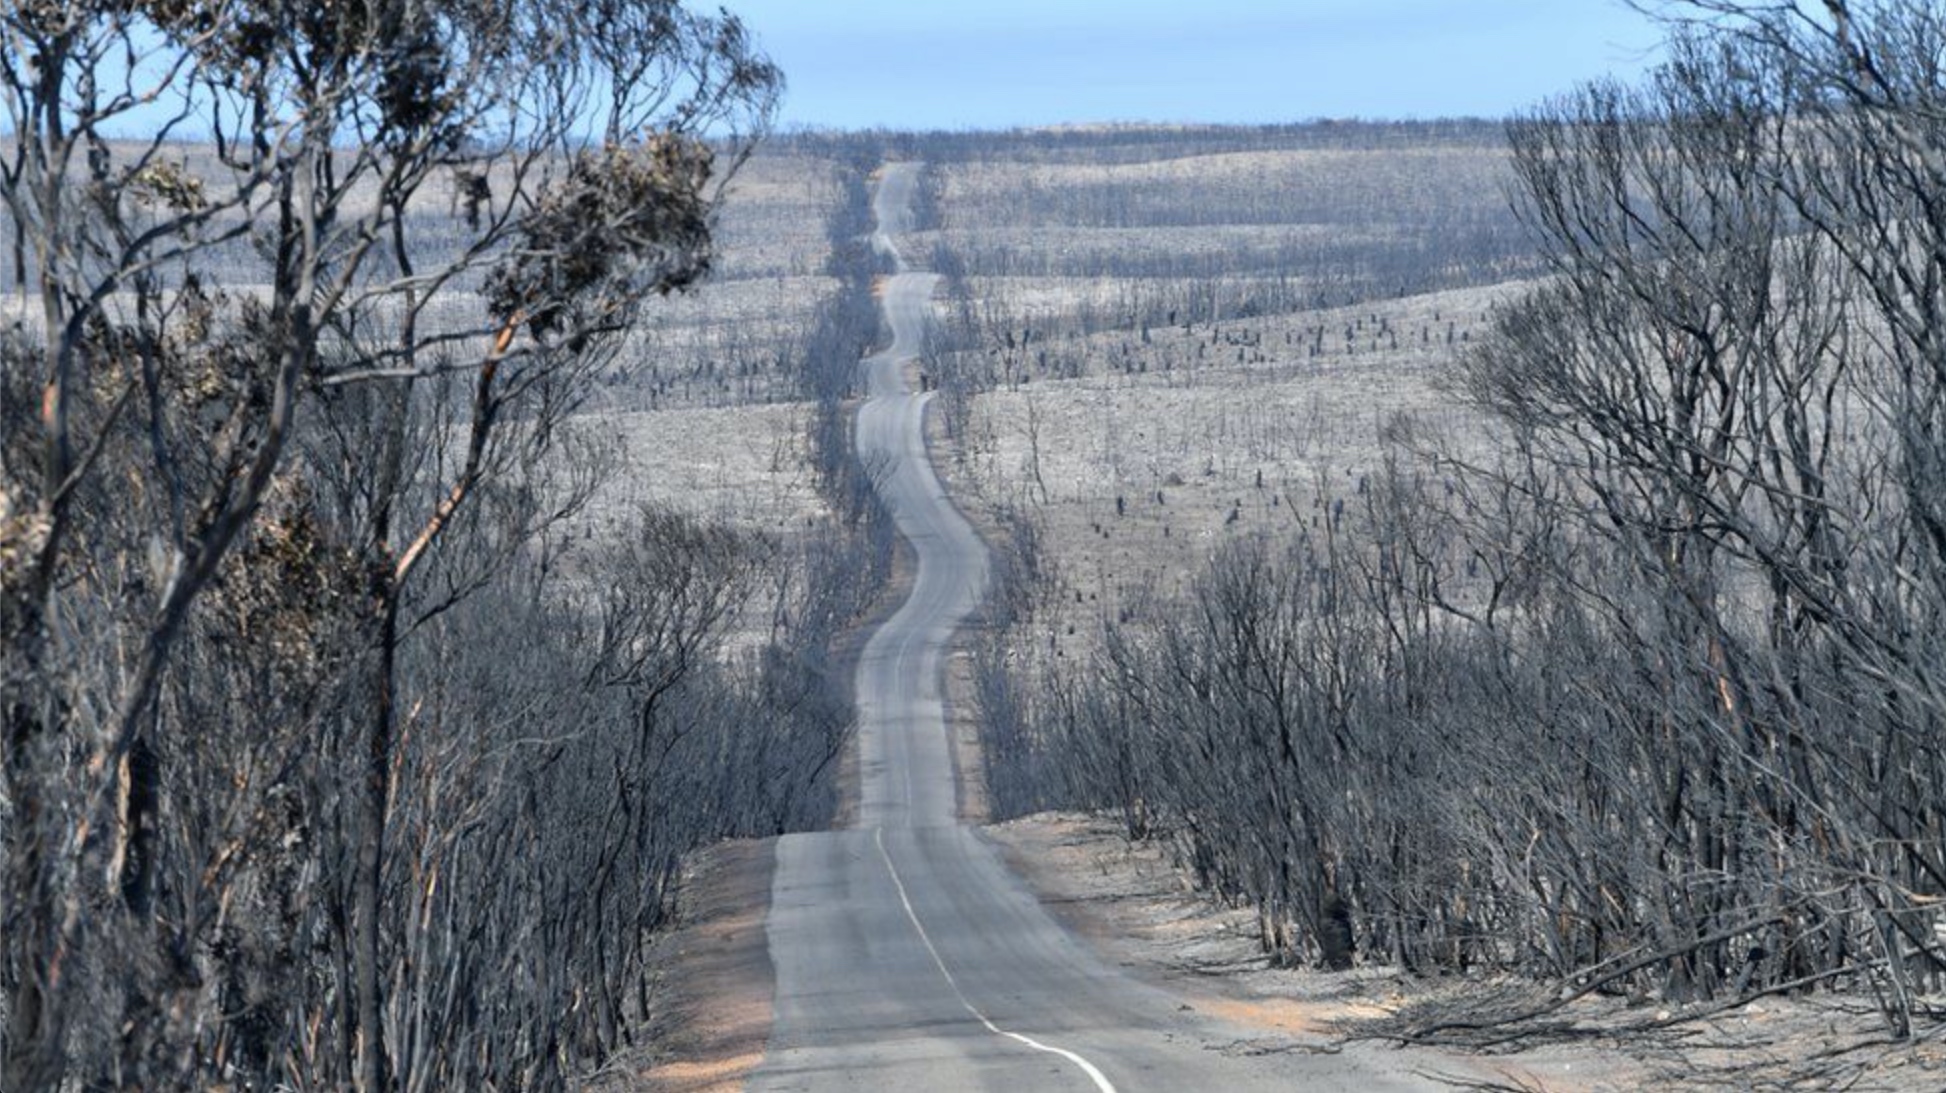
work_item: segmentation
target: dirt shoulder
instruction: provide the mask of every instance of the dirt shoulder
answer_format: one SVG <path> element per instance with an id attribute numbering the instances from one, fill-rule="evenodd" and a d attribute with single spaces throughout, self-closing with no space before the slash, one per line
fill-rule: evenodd
<path id="1" fill-rule="evenodd" d="M 652 986 L 658 999 L 646 1046 L 623 1060 L 613 1081 L 598 1083 L 596 1088 L 616 1093 L 733 1093 L 742 1089 L 763 1058 L 771 1029 L 774 982 L 765 926 L 773 868 L 775 839 L 726 841 L 694 855 L 678 905 L 678 926 L 656 943 L 660 954 Z"/>
<path id="2" fill-rule="evenodd" d="M 1271 968 L 1260 950 L 1254 913 L 1221 907 L 1196 892 L 1158 846 L 1130 845 L 1107 818 L 1068 814 L 1041 814 L 987 827 L 1011 865 L 1064 925 L 1139 978 L 1179 996 L 1196 1009 L 1304 1050 L 1332 1051 L 1355 1037 L 1387 1042 L 1387 1030 L 1416 1015 L 1514 1011 L 1538 996 L 1531 985 L 1471 978 L 1424 980 L 1379 967 L 1343 973 Z M 1938 1033 L 1903 1044 L 1886 1043 L 1867 1000 L 1815 997 L 1766 999 L 1697 1020 L 1671 1022 L 1669 1014 L 1604 999 L 1587 999 L 1526 1027 L 1523 1035 L 1468 1050 L 1446 1049 L 1456 1065 L 1421 1068 L 1448 1077 L 1457 1087 L 1574 1093 L 1616 1090 L 1821 1089 L 1876 1090 L 1898 1093 L 1946 1089 L 1946 1035 Z"/>

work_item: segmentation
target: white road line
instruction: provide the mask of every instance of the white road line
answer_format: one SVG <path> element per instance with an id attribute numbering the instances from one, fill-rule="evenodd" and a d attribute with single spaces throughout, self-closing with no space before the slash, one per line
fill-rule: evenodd
<path id="1" fill-rule="evenodd" d="M 883 827 L 874 827 L 874 843 L 896 888 L 905 912 L 939 972 L 965 1010 L 994 1035 L 1009 1039 L 1036 1051 L 1056 1055 L 1075 1065 L 1090 1079 L 1098 1093 L 1117 1093 L 1116 1087 L 1092 1062 L 1072 1051 L 1043 1043 L 1025 1035 L 1000 1028 L 969 1000 L 944 961 L 913 906 L 903 882 L 883 843 Z M 902 289 L 896 277 L 906 275 L 906 264 L 889 232 L 875 231 L 875 239 L 893 258 L 896 278 L 885 286 L 886 298 L 884 309 L 893 328 L 892 345 L 867 360 L 875 363 L 884 357 L 886 366 L 899 370 L 912 354 L 898 354 L 899 347 L 906 341 L 897 309 L 890 307 L 890 298 Z M 923 413 L 930 394 L 923 394 L 913 401 L 921 423 L 918 429 L 901 430 L 906 448 L 904 462 L 907 473 L 919 473 L 912 468 L 931 470 L 923 436 Z M 918 634 L 912 632 L 900 644 L 892 660 L 895 676 L 904 677 Z M 908 756 L 904 768 L 904 811 L 910 823 L 913 806 L 912 764 Z M 935 476 L 930 492 L 943 497 Z M 922 647 L 919 660 L 924 661 L 931 651 Z M 920 585 L 915 574 L 914 597 Z M 918 697 L 925 698 L 923 683 Z M 909 388 L 900 392 L 910 397 Z"/>
<path id="2" fill-rule="evenodd" d="M 956 996 L 963 1008 L 993 1034 L 1018 1042 L 1034 1050 L 1059 1056 L 1082 1070 L 1093 1083 L 1098 1093 L 1117 1093 L 1116 1088 L 1101 1070 L 1084 1057 L 1072 1051 L 1043 1043 L 1025 1035 L 1003 1029 L 995 1024 L 969 1000 L 948 968 L 919 918 L 896 868 L 883 843 L 882 828 L 874 828 L 874 841 L 880 856 L 887 868 L 908 918 L 930 955 L 938 970 Z"/>

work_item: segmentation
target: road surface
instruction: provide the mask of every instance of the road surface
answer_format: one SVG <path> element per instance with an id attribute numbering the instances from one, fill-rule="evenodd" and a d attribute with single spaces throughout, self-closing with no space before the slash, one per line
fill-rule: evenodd
<path id="1" fill-rule="evenodd" d="M 1107 965 L 1056 924 L 977 832 L 959 822 L 941 700 L 942 660 L 955 629 L 976 605 L 988 577 L 986 551 L 965 520 L 946 501 L 928 458 L 922 427 L 927 396 L 910 391 L 902 371 L 918 351 L 936 277 L 899 265 L 881 295 L 892 342 L 860 365 L 869 396 L 857 416 L 856 442 L 867 463 L 880 467 L 880 489 L 918 561 L 910 598 L 871 637 L 858 663 L 860 802 L 854 829 L 789 836 L 779 842 L 767 928 L 775 976 L 774 1024 L 767 1057 L 751 1083 L 755 1090 L 1081 1091 L 1196 1090 L 1356 1090 L 1363 1093 L 1438 1087 L 1409 1075 L 1403 1056 L 1377 1052 L 1324 1056 L 1237 1050 L 1264 1034 L 1207 1021 L 1170 996 Z M 895 239 L 908 229 L 917 164 L 891 164 L 883 171 L 875 194 L 876 246 L 898 260 Z"/>

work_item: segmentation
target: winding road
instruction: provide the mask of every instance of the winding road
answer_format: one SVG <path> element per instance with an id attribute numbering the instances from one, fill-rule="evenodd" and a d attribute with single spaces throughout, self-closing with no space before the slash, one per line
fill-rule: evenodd
<path id="1" fill-rule="evenodd" d="M 854 828 L 788 836 L 778 845 L 767 928 L 775 978 L 774 1025 L 766 1059 L 750 1083 L 755 1090 L 1087 1091 L 1186 1090 L 1392 1090 L 1439 1088 L 1410 1075 L 1402 1058 L 1377 1052 L 1324 1056 L 1236 1050 L 1264 1034 L 1219 1024 L 1106 963 L 1055 923 L 977 831 L 960 823 L 942 708 L 943 660 L 955 630 L 977 604 L 987 580 L 987 553 L 967 523 L 945 498 L 929 460 L 922 426 L 928 396 L 910 391 L 903 373 L 919 349 L 936 277 L 907 269 L 894 240 L 909 229 L 918 164 L 894 163 L 883 170 L 875 193 L 876 245 L 898 263 L 881 296 L 892 343 L 860 364 L 869 394 L 857 417 L 856 444 L 868 464 L 881 468 L 879 488 L 918 561 L 910 597 L 865 645 L 858 667 L 860 799 Z"/>

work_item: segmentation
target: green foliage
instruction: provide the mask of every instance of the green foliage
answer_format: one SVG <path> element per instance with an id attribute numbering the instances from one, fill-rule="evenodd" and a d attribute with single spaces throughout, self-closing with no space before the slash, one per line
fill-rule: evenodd
<path id="1" fill-rule="evenodd" d="M 703 141 L 676 133 L 661 133 L 635 148 L 613 145 L 577 154 L 562 180 L 540 194 L 534 211 L 520 220 L 517 241 L 506 260 L 490 274 L 486 290 L 490 312 L 502 323 L 524 324 L 539 338 L 555 333 L 576 313 L 605 321 L 627 300 L 688 287 L 707 274 L 710 265 L 708 188 L 714 155 Z"/>

